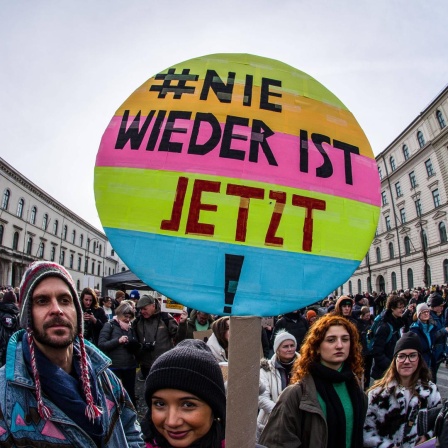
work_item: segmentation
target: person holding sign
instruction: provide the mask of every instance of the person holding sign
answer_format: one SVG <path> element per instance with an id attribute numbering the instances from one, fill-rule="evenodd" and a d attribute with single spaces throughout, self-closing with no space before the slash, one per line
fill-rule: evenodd
<path id="1" fill-rule="evenodd" d="M 353 324 L 343 317 L 335 315 L 325 315 L 315 322 L 306 337 L 300 351 L 301 356 L 294 366 L 294 374 L 290 385 L 281 394 L 271 414 L 260 439 L 260 443 L 270 448 L 321 448 L 358 448 L 363 446 L 363 425 L 367 407 L 366 398 L 362 390 L 361 379 L 363 373 L 361 351 L 357 329 Z"/>
<path id="2" fill-rule="evenodd" d="M 152 366 L 146 381 L 145 397 L 148 407 L 148 411 L 142 424 L 142 428 L 147 448 L 175 447 L 180 448 L 194 447 L 201 448 L 220 448 L 224 447 L 226 416 L 226 396 L 223 378 L 220 367 L 204 342 L 192 339 L 188 339 L 181 342 L 173 349 L 159 357 Z"/>

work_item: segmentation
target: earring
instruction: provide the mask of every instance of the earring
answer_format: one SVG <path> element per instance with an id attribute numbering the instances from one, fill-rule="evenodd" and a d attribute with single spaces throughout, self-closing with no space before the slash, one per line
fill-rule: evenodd
<path id="1" fill-rule="evenodd" d="M 214 421 L 219 422 L 221 422 L 221 418 L 214 418 Z"/>

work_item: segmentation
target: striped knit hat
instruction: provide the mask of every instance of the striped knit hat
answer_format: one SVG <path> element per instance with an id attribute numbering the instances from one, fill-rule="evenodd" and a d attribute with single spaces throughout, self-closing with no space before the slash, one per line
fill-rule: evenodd
<path id="1" fill-rule="evenodd" d="M 77 334 L 79 341 L 80 355 L 81 382 L 87 405 L 85 411 L 88 418 L 93 421 L 97 417 L 101 415 L 100 409 L 95 405 L 91 391 L 86 352 L 83 335 L 83 314 L 80 301 L 72 277 L 64 267 L 56 263 L 44 261 L 39 261 L 31 264 L 25 272 L 20 285 L 20 301 L 21 305 L 20 320 L 21 327 L 26 329 L 31 356 L 31 366 L 35 382 L 36 390 L 36 396 L 39 415 L 44 419 L 48 419 L 52 414 L 51 409 L 44 405 L 42 398 L 41 384 L 35 358 L 32 315 L 32 300 L 33 292 L 37 285 L 44 279 L 48 277 L 57 277 L 61 279 L 66 283 L 70 290 L 77 313 Z"/>

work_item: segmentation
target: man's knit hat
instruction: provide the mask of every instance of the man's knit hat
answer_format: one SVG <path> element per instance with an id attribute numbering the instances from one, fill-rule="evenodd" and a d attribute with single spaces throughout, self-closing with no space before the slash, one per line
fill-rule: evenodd
<path id="1" fill-rule="evenodd" d="M 282 343 L 283 342 L 287 340 L 292 340 L 297 347 L 297 342 L 295 337 L 291 334 L 286 331 L 282 330 L 281 330 L 276 334 L 273 345 L 274 353 L 276 353 L 278 348 Z"/>
<path id="2" fill-rule="evenodd" d="M 102 413 L 95 404 L 92 396 L 88 368 L 87 358 L 83 335 L 83 314 L 81 304 L 72 277 L 64 267 L 56 263 L 44 261 L 39 261 L 33 263 L 28 267 L 23 276 L 20 287 L 20 299 L 21 305 L 20 320 L 20 324 L 22 328 L 26 329 L 30 348 L 31 358 L 31 366 L 35 382 L 37 403 L 40 416 L 44 419 L 49 419 L 53 411 L 43 404 L 41 386 L 35 358 L 33 332 L 34 330 L 32 316 L 32 299 L 34 290 L 39 283 L 46 278 L 51 277 L 57 277 L 63 280 L 69 288 L 77 314 L 77 336 L 79 340 L 81 377 L 82 386 L 87 405 L 86 410 L 86 414 L 92 421 Z"/>
<path id="3" fill-rule="evenodd" d="M 408 349 L 414 349 L 421 354 L 423 350 L 422 345 L 420 339 L 417 334 L 412 332 L 408 332 L 403 334 L 403 335 L 398 341 L 395 346 L 394 352 L 394 356 L 403 350 Z"/>
<path id="4" fill-rule="evenodd" d="M 440 294 L 436 293 L 432 293 L 427 300 L 427 302 L 430 307 L 434 307 L 439 306 L 444 304 L 444 300 L 442 296 Z"/>
<path id="5" fill-rule="evenodd" d="M 154 362 L 146 379 L 145 399 L 150 408 L 152 395 L 160 389 L 175 389 L 191 393 L 203 400 L 211 407 L 215 418 L 220 418 L 223 423 L 226 417 L 226 397 L 223 376 L 219 365 L 206 344 L 201 341 L 192 339 L 185 339 L 174 348 L 163 354 Z"/>

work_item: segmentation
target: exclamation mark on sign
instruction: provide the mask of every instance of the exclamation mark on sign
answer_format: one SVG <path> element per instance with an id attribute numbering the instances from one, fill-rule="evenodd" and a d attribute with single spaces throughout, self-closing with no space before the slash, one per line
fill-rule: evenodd
<path id="1" fill-rule="evenodd" d="M 234 299 L 237 289 L 242 267 L 244 260 L 244 256 L 239 255 L 225 254 L 225 304 L 223 312 L 230 315 Z"/>

